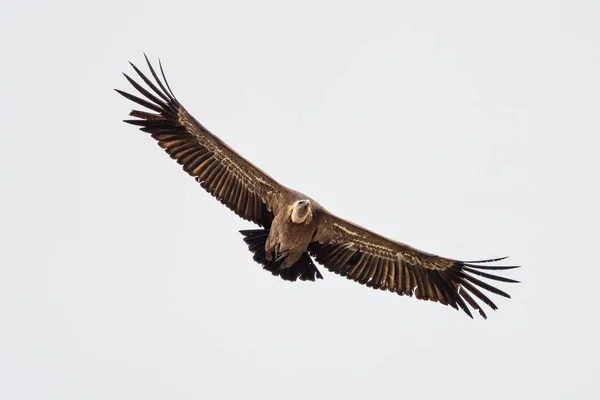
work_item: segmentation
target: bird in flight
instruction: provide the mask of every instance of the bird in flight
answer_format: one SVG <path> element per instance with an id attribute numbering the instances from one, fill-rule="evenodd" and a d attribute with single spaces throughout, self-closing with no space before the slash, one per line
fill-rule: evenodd
<path id="1" fill-rule="evenodd" d="M 496 271 L 513 269 L 518 266 L 501 266 L 488 264 L 505 258 L 471 261 L 460 261 L 431 254 L 382 236 L 332 214 L 310 197 L 284 186 L 240 155 L 195 119 L 174 96 L 159 60 L 161 79 L 145 55 L 146 62 L 154 82 L 131 63 L 132 68 L 147 86 L 146 88 L 124 73 L 126 78 L 142 97 L 116 89 L 119 94 L 148 110 L 133 110 L 128 114 L 136 119 L 123 120 L 145 131 L 208 192 L 240 217 L 256 224 L 261 228 L 240 231 L 255 260 L 274 275 L 288 281 L 323 279 L 313 260 L 335 273 L 369 287 L 440 303 L 463 311 L 473 319 L 471 309 L 477 310 L 483 318 L 488 318 L 479 302 L 483 302 L 493 310 L 498 309 L 486 292 L 509 298 L 509 294 L 480 279 L 514 283 L 519 282 L 497 275 Z"/>

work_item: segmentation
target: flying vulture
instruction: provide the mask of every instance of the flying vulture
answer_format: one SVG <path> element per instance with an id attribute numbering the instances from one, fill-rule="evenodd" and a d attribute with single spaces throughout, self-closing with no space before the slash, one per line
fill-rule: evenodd
<path id="1" fill-rule="evenodd" d="M 492 266 L 485 264 L 505 259 L 501 258 L 476 261 L 460 261 L 424 252 L 402 243 L 389 239 L 330 213 L 312 198 L 284 186 L 240 155 L 195 119 L 176 99 L 159 64 L 162 81 L 146 56 L 146 60 L 154 82 L 141 72 L 134 64 L 129 63 L 148 88 L 144 87 L 124 73 L 126 79 L 140 93 L 140 97 L 115 89 L 124 97 L 146 108 L 146 111 L 133 110 L 128 114 L 136 119 L 124 120 L 150 134 L 169 155 L 210 194 L 242 218 L 258 225 L 262 229 L 240 230 L 255 260 L 274 275 L 288 281 L 323 279 L 313 260 L 333 272 L 370 287 L 440 303 L 463 311 L 472 318 L 471 308 L 478 311 L 483 318 L 487 318 L 479 300 L 494 310 L 498 308 L 485 291 L 509 298 L 507 293 L 481 280 L 480 278 L 513 283 L 517 281 L 496 275 L 496 271 L 517 268 L 516 266 Z"/>

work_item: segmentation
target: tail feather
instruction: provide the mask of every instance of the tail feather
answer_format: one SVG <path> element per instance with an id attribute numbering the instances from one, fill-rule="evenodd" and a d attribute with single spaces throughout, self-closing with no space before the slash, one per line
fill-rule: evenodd
<path id="1" fill-rule="evenodd" d="M 240 232 L 244 237 L 244 241 L 248 246 L 250 251 L 254 254 L 253 259 L 257 262 L 262 265 L 264 269 L 270 272 L 275 276 L 279 276 L 283 279 L 289 281 L 295 281 L 299 279 L 303 281 L 314 281 L 317 279 L 323 279 L 323 277 L 315 265 L 310 256 L 307 252 L 303 253 L 301 257 L 295 264 L 288 268 L 280 269 L 279 267 L 281 263 L 274 260 L 266 260 L 265 246 L 269 233 L 269 229 L 255 229 L 253 230 L 241 230 Z"/>

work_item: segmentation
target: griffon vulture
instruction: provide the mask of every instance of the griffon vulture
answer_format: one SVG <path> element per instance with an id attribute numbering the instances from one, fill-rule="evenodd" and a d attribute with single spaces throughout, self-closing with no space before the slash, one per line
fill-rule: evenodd
<path id="1" fill-rule="evenodd" d="M 486 318 L 479 300 L 494 310 L 498 308 L 481 289 L 508 298 L 508 294 L 477 277 L 504 282 L 518 282 L 496 275 L 495 271 L 516 268 L 515 266 L 491 266 L 482 264 L 502 260 L 503 258 L 476 261 L 461 261 L 437 256 L 384 237 L 334 215 L 308 196 L 285 187 L 237 153 L 195 119 L 176 99 L 166 79 L 160 62 L 161 80 L 146 57 L 154 83 L 134 65 L 130 64 L 149 90 L 125 74 L 126 79 L 143 97 L 138 97 L 117 89 L 119 94 L 151 111 L 132 110 L 129 115 L 135 118 L 124 121 L 150 134 L 169 155 L 210 194 L 242 218 L 258 225 L 263 229 L 244 230 L 240 231 L 255 260 L 274 275 L 289 281 L 322 279 L 322 275 L 313 262 L 312 258 L 329 270 L 366 286 L 444 304 L 463 311 L 472 318 L 470 307 Z"/>

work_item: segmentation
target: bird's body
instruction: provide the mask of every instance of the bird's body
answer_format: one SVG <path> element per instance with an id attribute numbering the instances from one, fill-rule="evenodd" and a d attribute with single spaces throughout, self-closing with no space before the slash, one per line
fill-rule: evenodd
<path id="1" fill-rule="evenodd" d="M 281 262 L 280 269 L 289 268 L 296 262 L 307 249 L 315 233 L 317 220 L 313 217 L 312 207 L 308 199 L 300 199 L 289 202 L 280 208 L 273 221 L 266 243 L 265 249 L 268 261 L 274 259 Z M 297 211 L 302 208 L 302 214 Z"/>
<path id="2" fill-rule="evenodd" d="M 128 80 L 146 99 L 117 90 L 123 96 L 155 112 L 131 111 L 130 115 L 138 119 L 125 121 L 152 135 L 158 144 L 212 195 L 242 218 L 258 224 L 262 229 L 243 230 L 244 240 L 254 255 L 254 259 L 274 275 L 290 281 L 323 279 L 311 257 L 331 271 L 367 286 L 449 305 L 472 316 L 468 306 L 477 310 L 485 318 L 484 312 L 474 297 L 496 310 L 495 305 L 480 289 L 506 297 L 511 296 L 472 275 L 503 282 L 517 282 L 510 279 L 495 275 L 493 271 L 517 268 L 512 266 L 485 266 L 481 264 L 501 260 L 499 259 L 466 262 L 437 256 L 384 237 L 334 215 L 308 196 L 285 187 L 237 153 L 193 118 L 174 96 L 162 72 L 162 82 L 148 61 L 155 84 L 131 63 L 134 69 L 151 90 L 149 91 L 127 76 Z"/>

